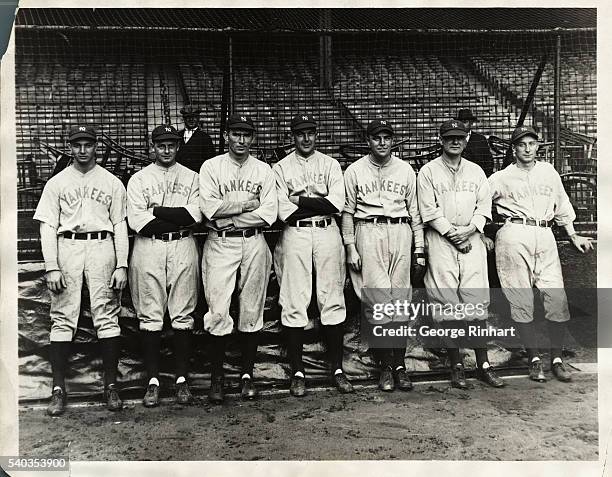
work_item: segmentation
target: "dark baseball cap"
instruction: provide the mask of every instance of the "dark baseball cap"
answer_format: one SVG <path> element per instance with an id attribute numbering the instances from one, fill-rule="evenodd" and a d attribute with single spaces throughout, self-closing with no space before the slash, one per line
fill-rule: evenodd
<path id="1" fill-rule="evenodd" d="M 300 113 L 294 116 L 291 121 L 290 126 L 291 131 L 296 131 L 308 129 L 316 129 L 317 125 L 316 121 L 312 115 Z"/>
<path id="2" fill-rule="evenodd" d="M 176 129 L 170 125 L 162 125 L 157 127 L 152 131 L 151 136 L 153 142 L 167 140 L 179 140 L 180 136 Z"/>
<path id="3" fill-rule="evenodd" d="M 533 136 L 537 140 L 539 140 L 539 136 L 533 128 L 528 126 L 518 126 L 513 132 L 511 138 L 511 143 L 513 144 L 523 137 L 528 135 Z"/>
<path id="4" fill-rule="evenodd" d="M 90 139 L 96 141 L 97 139 L 97 135 L 95 130 L 92 126 L 86 125 L 79 125 L 81 126 L 76 126 L 70 129 L 68 136 L 68 141 L 71 142 L 81 139 Z"/>
<path id="5" fill-rule="evenodd" d="M 186 105 L 180 109 L 180 114 L 183 116 L 197 116 L 201 114 L 202 110 L 193 106 L 193 105 L 189 104 L 187 105 Z"/>
<path id="6" fill-rule="evenodd" d="M 370 122 L 367 127 L 366 133 L 368 136 L 373 135 L 382 131 L 386 131 L 393 135 L 394 133 L 393 129 L 390 122 L 386 120 L 381 120 L 377 119 Z"/>
<path id="7" fill-rule="evenodd" d="M 229 116 L 227 123 L 227 130 L 234 129 L 238 129 L 250 131 L 255 131 L 255 127 L 253 121 L 249 116 L 236 114 L 233 114 Z"/>
<path id="8" fill-rule="evenodd" d="M 462 121 L 456 120 L 449 120 L 442 123 L 439 131 L 440 137 L 444 137 L 455 136 L 465 137 L 468 135 L 469 131 L 466 125 Z"/>

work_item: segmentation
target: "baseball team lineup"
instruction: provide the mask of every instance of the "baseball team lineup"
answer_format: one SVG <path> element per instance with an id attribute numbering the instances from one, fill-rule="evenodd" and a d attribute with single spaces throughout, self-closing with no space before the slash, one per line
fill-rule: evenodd
<path id="1" fill-rule="evenodd" d="M 367 332 L 377 334 L 382 324 L 409 329 L 410 313 L 402 313 L 395 304 L 411 307 L 414 283 L 424 283 L 433 322 L 430 333 L 441 338 L 448 357 L 451 386 L 468 390 L 461 348 L 474 349 L 477 379 L 496 389 L 507 385 L 490 364 L 486 344 L 496 329 L 488 325 L 489 276 L 493 260 L 510 312 L 511 328 L 526 349 L 530 380 L 546 382 L 542 352 L 550 353 L 550 373 L 562 383 L 573 379 L 562 355 L 570 316 L 553 225 L 563 228 L 574 248 L 584 254 L 594 249 L 591 239 L 577 234 L 573 225 L 576 216 L 558 173 L 552 165 L 536 158 L 541 138 L 533 127 L 517 126 L 510 139 L 514 162 L 493 173 L 492 161 L 478 162 L 471 146 L 473 115 L 466 109 L 439 125 L 440 156 L 415 171 L 410 164 L 393 154 L 394 124 L 385 118 L 369 121 L 365 135 L 369 152 L 342 170 L 337 160 L 317 150 L 318 122 L 313 114 L 298 112 L 288 124 L 295 150 L 271 167 L 250 153 L 258 131 L 249 115 L 229 114 L 222 134 L 228 151 L 216 156 L 210 137 L 197 125 L 200 110 L 189 105 L 181 109 L 185 130 L 162 124 L 150 132 L 153 162 L 133 175 L 125 188 L 119 179 L 96 163 L 98 133 L 92 125 L 74 125 L 67 137 L 73 163 L 47 181 L 34 215 L 39 224 L 46 282 L 51 298 L 50 362 L 53 380 L 48 416 L 60 416 L 66 411 L 66 370 L 81 308 L 81 291 L 84 281 L 90 294 L 92 320 L 100 344 L 104 374 L 104 401 L 111 412 L 123 409 L 118 380 L 121 295 L 128 284 L 138 323 L 146 378 L 145 407 L 159 406 L 161 345 L 164 316 L 168 316 L 172 331 L 176 402 L 185 406 L 195 402 L 189 386 L 189 364 L 198 299 L 207 303 L 202 325 L 209 338 L 211 373 L 208 401 L 218 405 L 226 400 L 224 365 L 229 335 L 236 335 L 240 344 L 240 398 L 257 399 L 256 357 L 263 326 L 266 294 L 272 270 L 278 280 L 280 316 L 290 373 L 289 394 L 304 397 L 309 387 L 302 355 L 311 299 L 315 301 L 329 358 L 330 381 L 341 394 L 356 392 L 343 368 L 344 326 L 347 316 L 344 290 L 347 274 L 363 309 L 376 309 L 378 314 Z M 378 387 L 383 392 L 414 389 L 405 361 L 407 340 L 395 339 L 384 345 L 369 346 L 379 370 Z M 533 286 L 539 289 L 551 348 L 542 349 L 535 335 Z M 277 223 L 282 225 L 279 239 L 272 251 L 263 233 Z M 446 306 L 479 310 L 480 314 L 434 312 Z M 200 248 L 193 229 L 199 224 L 209 232 Z M 129 228 L 135 235 L 129 251 Z M 233 296 L 237 297 L 237 309 L 231 306 Z"/>

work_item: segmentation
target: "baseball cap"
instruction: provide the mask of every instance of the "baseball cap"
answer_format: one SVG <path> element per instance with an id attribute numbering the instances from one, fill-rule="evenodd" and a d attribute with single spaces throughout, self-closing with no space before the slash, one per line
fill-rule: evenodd
<path id="1" fill-rule="evenodd" d="M 239 129 L 251 131 L 256 131 L 252 120 L 249 116 L 236 114 L 233 114 L 229 116 L 227 123 L 227 129 Z"/>
<path id="2" fill-rule="evenodd" d="M 448 120 L 443 123 L 440 127 L 439 133 L 441 137 L 455 136 L 466 137 L 469 132 L 465 124 L 458 120 Z"/>
<path id="3" fill-rule="evenodd" d="M 169 125 L 162 125 L 157 127 L 152 131 L 151 136 L 153 142 L 171 139 L 172 140 L 179 140 L 180 136 L 177 131 L 173 126 Z"/>
<path id="4" fill-rule="evenodd" d="M 202 110 L 193 106 L 193 105 L 189 104 L 187 105 L 186 105 L 180 109 L 180 114 L 183 116 L 196 116 L 201 114 Z"/>
<path id="5" fill-rule="evenodd" d="M 316 121 L 312 115 L 300 113 L 294 116 L 291 121 L 290 126 L 291 131 L 295 131 L 307 129 L 316 129 L 317 125 Z"/>
<path id="6" fill-rule="evenodd" d="M 90 139 L 96 141 L 97 137 L 95 129 L 91 126 L 85 125 L 79 125 L 81 126 L 76 126 L 70 129 L 68 136 L 68 141 L 70 142 L 75 141 L 79 139 Z"/>
<path id="7" fill-rule="evenodd" d="M 532 127 L 526 126 L 518 126 L 513 132 L 511 138 L 511 143 L 515 144 L 514 143 L 523 137 L 528 135 L 533 136 L 537 140 L 539 140 L 539 136 Z"/>
<path id="8" fill-rule="evenodd" d="M 385 120 L 378 120 L 378 119 L 370 122 L 367 127 L 366 134 L 369 136 L 377 133 L 382 131 L 386 131 L 394 135 L 393 129 L 389 121 Z"/>

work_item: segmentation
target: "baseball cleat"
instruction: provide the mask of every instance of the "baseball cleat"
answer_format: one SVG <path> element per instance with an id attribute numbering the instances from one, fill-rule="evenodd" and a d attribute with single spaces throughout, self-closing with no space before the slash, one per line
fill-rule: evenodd
<path id="1" fill-rule="evenodd" d="M 107 409 L 111 411 L 118 411 L 122 409 L 122 401 L 120 398 L 115 384 L 109 384 L 105 390 L 105 397 L 107 405 Z"/>
<path id="2" fill-rule="evenodd" d="M 386 392 L 390 392 L 394 391 L 395 386 L 394 381 L 392 370 L 390 367 L 385 367 L 382 371 L 380 376 L 378 385 L 379 389 Z"/>
<path id="3" fill-rule="evenodd" d="M 354 389 L 352 385 L 349 381 L 345 374 L 343 373 L 338 373 L 333 376 L 333 381 L 336 387 L 341 393 L 346 394 L 354 392 Z"/>
<path id="4" fill-rule="evenodd" d="M 177 404 L 186 405 L 193 403 L 193 396 L 190 391 L 189 387 L 186 381 L 176 384 L 176 400 Z"/>
<path id="5" fill-rule="evenodd" d="M 478 378 L 485 383 L 492 387 L 499 388 L 504 387 L 506 383 L 495 373 L 492 367 L 489 367 L 485 369 L 478 369 Z"/>
<path id="6" fill-rule="evenodd" d="M 553 375 L 561 382 L 571 382 L 572 378 L 571 374 L 563 362 L 552 363 L 551 367 Z"/>
<path id="7" fill-rule="evenodd" d="M 306 388 L 305 377 L 293 375 L 291 378 L 290 387 L 290 394 L 296 397 L 303 397 L 306 393 Z"/>
<path id="8" fill-rule="evenodd" d="M 146 407 L 154 407 L 158 406 L 159 402 L 159 386 L 155 384 L 149 384 L 147 388 L 145 396 L 143 398 L 143 405 Z"/>
<path id="9" fill-rule="evenodd" d="M 404 367 L 399 369 L 394 370 L 393 375 L 394 383 L 396 388 L 402 391 L 409 391 L 413 389 L 413 385 Z"/>
<path id="10" fill-rule="evenodd" d="M 258 392 L 254 384 L 252 379 L 249 377 L 242 378 L 241 395 L 242 399 L 246 399 L 251 400 L 255 399 L 258 395 Z"/>
<path id="11" fill-rule="evenodd" d="M 211 403 L 215 404 L 219 404 L 223 403 L 224 399 L 224 376 L 215 376 L 217 377 L 212 377 L 211 382 L 211 386 L 208 395 L 208 399 Z"/>
<path id="12" fill-rule="evenodd" d="M 64 390 L 60 388 L 57 388 L 52 391 L 51 400 L 48 406 L 46 411 L 49 416 L 59 416 L 63 414 L 65 410 L 66 400 L 66 394 Z"/>
<path id="13" fill-rule="evenodd" d="M 529 366 L 529 379 L 542 383 L 547 381 L 546 377 L 544 374 L 543 364 L 541 360 L 537 360 L 531 362 Z"/>
<path id="14" fill-rule="evenodd" d="M 460 389 L 469 389 L 466 381 L 464 367 L 462 363 L 458 363 L 453 367 L 451 367 L 451 386 Z"/>

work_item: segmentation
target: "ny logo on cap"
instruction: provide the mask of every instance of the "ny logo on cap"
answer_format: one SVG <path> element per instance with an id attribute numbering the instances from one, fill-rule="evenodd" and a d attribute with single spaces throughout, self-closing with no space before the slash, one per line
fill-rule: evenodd
<path id="1" fill-rule="evenodd" d="M 520 130 L 522 132 L 527 130 L 527 128 L 523 127 L 521 127 Z"/>
<path id="2" fill-rule="evenodd" d="M 383 125 L 386 125 L 387 123 L 387 121 L 381 121 L 379 122 Z"/>
<path id="3" fill-rule="evenodd" d="M 456 128 L 458 127 L 458 123 L 454 122 L 452 123 L 452 127 Z"/>
<path id="4" fill-rule="evenodd" d="M 82 126 L 78 128 L 80 132 L 81 131 L 86 131 L 86 128 Z"/>
<path id="5" fill-rule="evenodd" d="M 245 122 L 247 122 L 247 118 L 243 116 L 240 116 L 240 119 Z"/>
<path id="6" fill-rule="evenodd" d="M 309 119 L 309 117 L 307 116 L 302 116 L 302 118 L 304 121 L 308 121 Z"/>
<path id="7" fill-rule="evenodd" d="M 172 132 L 172 129 L 168 127 L 166 127 L 165 130 L 167 132 Z"/>

